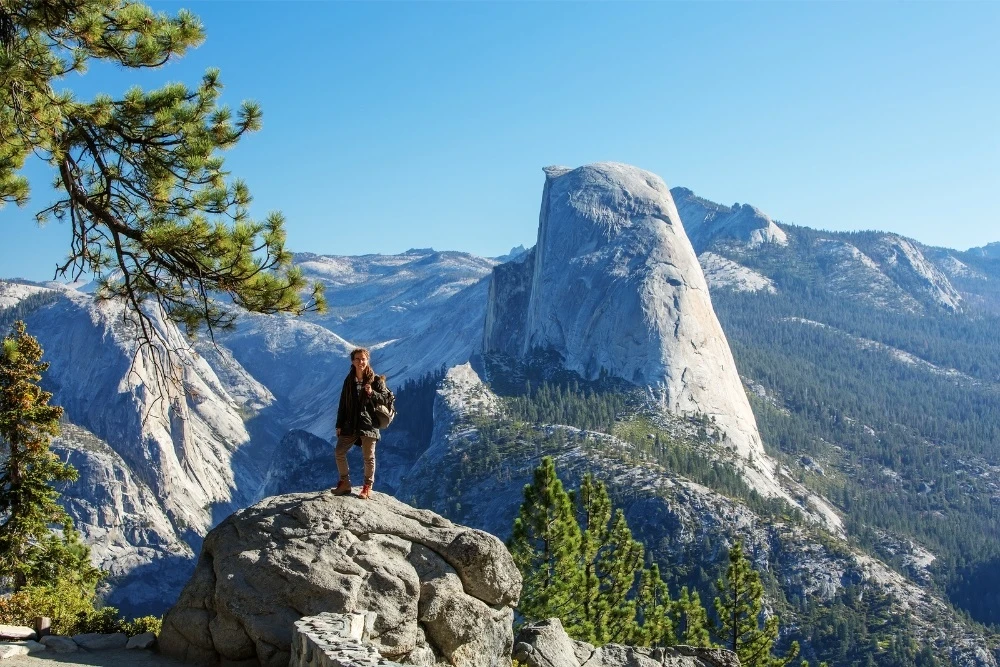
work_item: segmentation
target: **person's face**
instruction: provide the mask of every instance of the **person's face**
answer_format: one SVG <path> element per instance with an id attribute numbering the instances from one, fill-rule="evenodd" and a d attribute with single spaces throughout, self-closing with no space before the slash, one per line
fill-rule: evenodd
<path id="1" fill-rule="evenodd" d="M 354 368 L 356 373 L 360 375 L 360 373 L 364 371 L 368 364 L 368 359 L 366 355 L 359 353 L 352 356 L 352 364 Z"/>

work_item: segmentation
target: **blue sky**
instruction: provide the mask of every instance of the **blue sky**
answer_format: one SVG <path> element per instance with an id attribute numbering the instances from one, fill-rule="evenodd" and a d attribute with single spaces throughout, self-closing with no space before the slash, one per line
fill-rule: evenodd
<path id="1" fill-rule="evenodd" d="M 824 229 L 878 229 L 899 232 L 925 243 L 963 249 L 1000 239 L 1000 39 L 1000 3 L 990 2 L 591 2 L 407 2 L 225 2 L 151 3 L 164 12 L 187 6 L 204 20 L 208 41 L 181 61 L 141 75 L 100 66 L 64 82 L 82 96 L 178 80 L 194 84 L 207 67 L 219 66 L 230 105 L 254 98 L 264 107 L 264 128 L 227 154 L 227 167 L 252 187 L 255 215 L 279 209 L 286 215 L 290 249 L 330 254 L 397 253 L 416 246 L 498 255 L 535 241 L 544 167 L 612 160 L 631 163 L 721 203 L 753 203 L 777 220 Z M 68 249 L 68 228 L 54 223 L 39 231 L 30 215 L 50 201 L 48 169 L 38 163 L 29 169 L 36 195 L 27 208 L 1 210 L 0 276 L 47 280 Z"/>

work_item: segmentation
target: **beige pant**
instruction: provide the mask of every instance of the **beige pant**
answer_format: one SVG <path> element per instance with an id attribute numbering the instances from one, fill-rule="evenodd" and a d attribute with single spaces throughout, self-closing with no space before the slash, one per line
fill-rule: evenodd
<path id="1" fill-rule="evenodd" d="M 335 458 L 341 480 L 350 480 L 347 453 L 360 437 L 364 464 L 364 484 L 373 486 L 375 467 L 375 451 L 377 440 L 370 437 L 354 435 L 342 435 L 337 437 L 337 443 L 335 449 Z"/>

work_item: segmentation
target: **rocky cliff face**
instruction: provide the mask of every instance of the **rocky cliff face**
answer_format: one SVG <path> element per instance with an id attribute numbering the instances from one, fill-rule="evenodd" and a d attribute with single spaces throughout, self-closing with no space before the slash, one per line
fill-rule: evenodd
<path id="1" fill-rule="evenodd" d="M 437 310 L 425 329 L 418 334 L 402 339 L 395 339 L 374 351 L 373 365 L 379 372 L 384 373 L 398 386 L 407 380 L 418 379 L 428 373 L 466 362 L 481 353 L 486 302 L 490 285 L 490 277 L 485 277 L 455 294 L 449 301 L 446 307 Z"/>
<path id="2" fill-rule="evenodd" d="M 707 251 L 698 256 L 699 262 L 704 272 L 707 283 L 712 290 L 719 289 L 726 289 L 744 292 L 756 292 L 760 291 L 773 294 L 777 292 L 774 282 L 769 278 L 732 260 L 712 252 Z"/>
<path id="3" fill-rule="evenodd" d="M 262 422 L 258 427 L 266 429 L 272 446 L 290 429 L 304 429 L 324 438 L 332 437 L 336 415 L 336 407 L 343 381 L 350 369 L 349 353 L 356 345 L 317 324 L 291 317 L 276 317 L 246 314 L 240 317 L 233 331 L 217 333 L 216 340 L 229 358 L 276 397 L 254 413 L 254 420 Z M 262 458 L 265 462 L 271 453 L 269 448 Z M 225 359 L 212 359 L 221 365 Z M 280 424 L 276 433 L 274 423 Z"/>
<path id="4" fill-rule="evenodd" d="M 535 350 L 554 351 L 561 357 L 563 366 L 590 380 L 606 373 L 640 386 L 651 386 L 661 407 L 675 414 L 701 414 L 716 421 L 745 465 L 746 475 L 762 495 L 783 495 L 766 460 L 753 415 L 725 337 L 712 308 L 708 287 L 667 187 L 659 177 L 627 165 L 604 163 L 574 169 L 547 168 L 534 261 L 495 272 L 484 332 L 485 351 L 510 353 L 520 347 L 519 356 L 527 356 Z M 527 310 L 522 316 L 516 307 L 527 293 Z M 525 283 L 530 269 L 530 289 Z M 516 330 L 523 317 L 523 331 Z"/>
<path id="5" fill-rule="evenodd" d="M 970 248 L 967 252 L 985 257 L 1000 258 L 1000 242 L 991 242 L 984 246 L 980 247 Z"/>
<path id="6" fill-rule="evenodd" d="M 923 255 L 943 272 L 962 298 L 962 311 L 972 315 L 983 313 L 1000 314 L 1000 242 L 978 249 L 972 249 L 964 253 L 944 248 L 923 248 Z"/>
<path id="7" fill-rule="evenodd" d="M 395 493 L 397 497 L 418 506 L 430 508 L 440 512 L 447 512 L 453 489 L 443 494 L 439 485 L 428 484 L 427 480 L 454 480 L 453 460 L 456 450 L 455 445 L 466 437 L 475 437 L 476 429 L 470 422 L 474 416 L 497 416 L 500 410 L 500 399 L 488 390 L 469 363 L 449 369 L 437 388 L 433 406 L 434 427 L 429 445 L 412 464 L 403 476 Z M 496 534 L 504 534 L 494 529 L 506 523 L 512 499 L 521 498 L 522 486 L 511 486 L 498 496 L 495 488 L 484 494 L 468 508 L 491 521 L 476 526 Z M 521 465 L 516 461 L 510 461 L 511 465 Z"/>
<path id="8" fill-rule="evenodd" d="M 189 531 L 202 536 L 216 521 L 212 508 L 227 514 L 250 498 L 254 484 L 241 461 L 240 448 L 250 440 L 237 402 L 230 396 L 213 370 L 190 346 L 172 323 L 162 320 L 156 310 L 149 311 L 164 341 L 156 346 L 136 350 L 136 329 L 124 319 L 120 303 L 96 302 L 88 295 L 66 290 L 57 301 L 34 312 L 27 317 L 28 330 L 38 338 L 51 365 L 42 383 L 53 391 L 53 403 L 63 406 L 67 420 L 84 428 L 108 444 L 127 463 L 134 475 L 154 493 L 179 534 Z M 156 362 L 170 374 L 166 380 L 157 377 Z"/>
<path id="9" fill-rule="evenodd" d="M 482 349 L 491 352 L 497 352 L 517 358 L 523 353 L 525 330 L 535 264 L 535 249 L 533 248 L 513 261 L 494 267 L 487 297 L 483 331 Z"/>
<path id="10" fill-rule="evenodd" d="M 836 294 L 865 301 L 879 307 L 918 313 L 922 307 L 920 302 L 895 283 L 882 269 L 876 261 L 852 244 L 842 240 L 822 238 L 816 240 L 813 245 L 821 263 L 827 271 L 828 278 L 827 287 Z"/>
<path id="11" fill-rule="evenodd" d="M 326 314 L 309 316 L 310 320 L 336 332 L 347 339 L 367 345 L 386 342 L 380 332 L 391 332 L 391 339 L 402 339 L 423 332 L 429 324 L 452 308 L 451 298 L 488 275 L 496 261 L 466 253 L 428 249 L 413 249 L 397 255 L 335 256 L 306 253 L 295 254 L 295 261 L 308 279 L 321 281 L 325 285 L 329 310 Z"/>
<path id="12" fill-rule="evenodd" d="M 957 311 L 961 309 L 962 298 L 949 281 L 947 277 L 935 264 L 928 260 L 914 242 L 897 235 L 891 234 L 884 236 L 874 247 L 874 253 L 880 260 L 887 273 L 903 285 L 911 284 L 913 289 L 926 295 L 933 303 L 948 310 Z"/>
<path id="13" fill-rule="evenodd" d="M 90 545 L 93 562 L 110 576 L 102 584 L 108 604 L 118 607 L 123 613 L 139 615 L 149 609 L 160 607 L 163 600 L 176 593 L 189 576 L 194 555 L 189 545 L 181 539 L 158 499 L 145 483 L 136 478 L 121 456 L 106 443 L 84 429 L 65 422 L 61 428 L 61 435 L 52 442 L 53 452 L 78 470 L 78 480 L 61 489 L 64 503 L 84 541 Z"/>

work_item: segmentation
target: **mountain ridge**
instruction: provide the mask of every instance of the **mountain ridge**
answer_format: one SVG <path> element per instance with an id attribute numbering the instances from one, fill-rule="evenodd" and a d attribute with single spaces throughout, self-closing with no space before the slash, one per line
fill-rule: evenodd
<path id="1" fill-rule="evenodd" d="M 698 259 L 726 338 L 761 432 L 770 471 L 783 478 L 794 503 L 809 512 L 810 496 L 825 498 L 844 519 L 849 544 L 890 565 L 889 572 L 966 605 L 960 567 L 933 527 L 935 512 L 988 535 L 988 507 L 1000 494 L 996 453 L 975 438 L 973 418 L 986 418 L 983 388 L 1000 376 L 988 333 L 992 315 L 1000 312 L 1000 261 L 974 253 L 928 247 L 896 235 L 877 233 L 827 233 L 775 222 L 752 207 L 715 207 L 716 219 L 734 213 L 754 224 L 724 225 L 701 238 Z M 350 347 L 361 343 L 374 349 L 373 363 L 396 389 L 439 368 L 461 366 L 479 378 L 489 364 L 482 353 L 493 345 L 517 347 L 508 326 L 525 303 L 536 246 L 507 264 L 462 253 L 415 249 L 397 255 L 356 258 L 302 254 L 295 257 L 339 292 L 333 314 L 302 319 L 241 317 L 234 330 L 194 342 L 183 374 L 191 392 L 168 410 L 151 440 L 134 429 L 116 437 L 115 418 L 135 420 L 146 405 L 142 383 L 124 373 L 120 313 L 71 290 L 0 281 L 0 324 L 23 315 L 55 363 L 45 385 L 70 404 L 63 456 L 78 456 L 92 438 L 123 454 L 93 463 L 91 477 L 110 474 L 97 490 L 66 489 L 66 501 L 92 541 L 111 534 L 124 547 L 113 516 L 96 519 L 92 510 L 116 474 L 136 477 L 126 502 L 142 508 L 143 487 L 159 488 L 142 451 L 190 462 L 176 473 L 180 488 L 201 488 L 183 500 L 158 498 L 148 510 L 159 545 L 150 553 L 139 539 L 129 545 L 149 566 L 198 546 L 202 532 L 230 509 L 294 482 L 291 470 L 316 470 L 309 484 L 333 483 L 324 448 L 332 430 L 332 412 Z M 600 437 L 570 425 L 540 422 L 514 450 L 524 457 L 517 465 L 492 469 L 498 480 L 423 499 L 454 516 L 501 498 L 514 504 L 520 480 L 539 448 L 587 437 L 626 454 L 677 463 L 681 455 L 689 457 L 678 488 L 716 493 L 768 524 L 779 515 L 729 472 L 726 448 L 718 446 L 716 426 L 693 415 L 659 422 L 637 413 L 615 423 L 619 433 Z M 941 403 L 972 406 L 945 425 L 969 431 L 953 444 L 907 412 L 883 425 L 867 417 L 875 408 L 832 392 L 817 402 L 796 383 L 807 375 L 780 365 L 791 360 L 832 383 L 863 381 L 865 368 L 899 366 L 905 395 L 927 376 L 946 383 L 952 368 L 961 382 Z M 445 461 L 460 439 L 480 428 L 444 405 L 432 409 L 434 450 L 408 430 L 388 430 L 378 479 L 404 494 L 424 485 L 434 460 Z M 770 592 L 793 619 L 820 612 L 853 589 L 848 581 L 832 599 L 793 584 L 807 576 L 829 582 L 839 578 L 821 566 L 810 574 L 794 569 Z M 804 345 L 782 349 L 784 338 L 752 336 L 753 327 L 806 327 L 784 317 L 818 322 Z M 923 460 L 922 443 L 955 457 L 954 473 L 906 462 Z M 946 636 L 921 631 L 920 639 L 939 646 L 974 629 L 959 618 Z M 462 450 L 472 458 L 456 471 L 494 464 L 472 441 Z M 104 397 L 127 396 L 115 416 L 99 414 Z M 891 525 L 906 502 L 924 513 L 904 516 L 916 529 Z M 648 540 L 668 539 L 667 522 L 643 529 Z M 678 449 L 649 449 L 672 428 Z M 150 571 L 137 560 L 98 553 L 97 557 L 137 563 L 135 581 Z M 138 594 L 124 571 L 118 572 L 123 598 Z M 864 507 L 878 490 L 889 504 L 879 512 Z M 822 657 L 823 639 L 803 639 L 807 651 Z M 509 300 L 489 324 L 488 301 Z M 72 378 L 74 369 L 104 379 L 87 384 Z M 957 663 L 994 667 L 996 656 Z M 972 572 L 990 560 L 984 552 L 966 566 Z M 219 468 L 210 475 L 198 472 L 199 460 Z M 691 517 L 711 511 L 700 501 L 690 509 Z M 678 565 L 687 568 L 695 552 L 664 552 L 684 555 Z M 517 278 L 512 284 L 492 279 L 503 271 Z M 966 509 L 953 487 L 972 495 Z M 183 554 L 175 572 L 194 566 Z M 781 545 L 783 532 L 775 529 L 768 540 Z M 111 352 L 73 357 L 106 346 Z M 839 356 L 815 357 L 833 347 Z M 138 513 L 115 509 L 123 520 Z M 899 441 L 899 459 L 888 446 Z M 149 587 L 147 597 L 165 593 Z"/>

